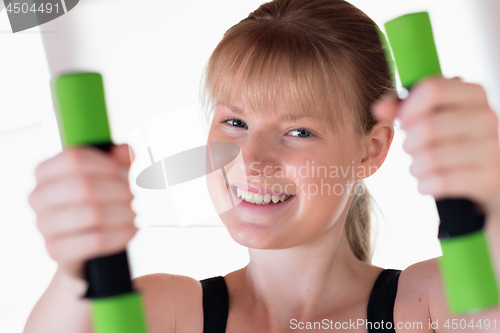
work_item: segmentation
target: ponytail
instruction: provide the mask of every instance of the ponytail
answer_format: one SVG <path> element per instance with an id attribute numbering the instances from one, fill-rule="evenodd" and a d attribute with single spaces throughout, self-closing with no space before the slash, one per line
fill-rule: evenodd
<path id="1" fill-rule="evenodd" d="M 360 180 L 356 188 L 353 200 L 351 203 L 345 224 L 345 227 L 348 241 L 352 251 L 358 259 L 364 262 L 371 262 L 372 252 L 371 254 L 370 227 L 371 218 L 370 214 L 372 207 L 372 197 L 362 179 Z"/>

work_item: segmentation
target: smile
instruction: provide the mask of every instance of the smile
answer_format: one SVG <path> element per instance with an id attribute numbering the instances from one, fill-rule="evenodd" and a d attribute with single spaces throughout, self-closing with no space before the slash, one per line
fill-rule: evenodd
<path id="1" fill-rule="evenodd" d="M 279 202 L 283 202 L 287 200 L 294 195 L 288 195 L 284 194 L 280 195 L 273 195 L 269 194 L 263 195 L 244 190 L 236 187 L 237 191 L 237 196 L 247 202 L 257 205 L 262 205 L 275 204 Z"/>

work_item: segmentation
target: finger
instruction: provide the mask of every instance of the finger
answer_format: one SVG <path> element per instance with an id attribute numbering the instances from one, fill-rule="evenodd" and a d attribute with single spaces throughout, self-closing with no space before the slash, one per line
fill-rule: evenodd
<path id="1" fill-rule="evenodd" d="M 452 79 L 432 78 L 424 81 L 413 88 L 410 93 L 408 98 L 402 102 L 399 114 L 403 130 L 414 122 L 425 117 L 439 109 L 452 107 L 467 108 L 489 108 L 486 93 L 480 85 L 468 83 L 464 83 L 457 79 Z"/>
<path id="2" fill-rule="evenodd" d="M 123 178 L 119 164 L 117 163 L 103 152 L 95 148 L 87 147 L 75 147 L 66 150 L 52 158 L 43 162 L 36 168 L 35 173 L 38 183 L 43 183 L 58 178 L 76 173 L 81 173 L 89 175 L 109 176 Z"/>
<path id="3" fill-rule="evenodd" d="M 456 169 L 451 172 L 433 173 L 428 176 L 419 178 L 418 190 L 422 194 L 427 194 L 432 195 L 435 199 L 454 198 L 468 198 L 482 204 L 487 201 L 494 191 L 497 191 L 500 178 L 497 165 L 489 165 L 484 167 L 465 167 L 460 169 Z"/>
<path id="4" fill-rule="evenodd" d="M 76 261 L 83 261 L 116 253 L 125 249 L 127 244 L 137 232 L 137 227 L 117 230 L 99 231 L 90 232 L 73 237 L 65 237 L 52 240 L 46 243 L 47 250 L 51 258 L 60 263 L 68 263 Z"/>
<path id="5" fill-rule="evenodd" d="M 372 107 L 372 114 L 376 120 L 388 120 L 392 121 L 397 117 L 398 107 L 400 100 L 395 93 L 388 93 L 378 100 Z"/>
<path id="6" fill-rule="evenodd" d="M 59 179 L 44 186 L 36 188 L 29 197 L 29 201 L 34 210 L 39 214 L 44 214 L 49 211 L 55 209 L 87 202 L 99 202 L 100 204 L 111 203 L 130 203 L 133 199 L 128 183 L 122 180 L 96 178 L 70 177 L 70 178 Z"/>
<path id="7" fill-rule="evenodd" d="M 415 155 L 412 163 L 410 167 L 410 173 L 414 176 L 418 178 L 429 176 L 433 173 L 437 174 L 451 172 L 455 169 L 478 167 L 497 161 L 492 153 L 497 146 L 493 140 L 483 140 L 478 142 L 472 142 L 468 141 L 435 146 L 431 148 L 421 151 Z"/>
<path id="8" fill-rule="evenodd" d="M 113 146 L 112 151 L 111 150 L 112 155 L 120 164 L 124 166 L 129 167 L 133 161 L 135 157 L 132 147 L 126 144 L 123 144 L 119 145 Z"/>
<path id="9" fill-rule="evenodd" d="M 37 220 L 37 227 L 45 238 L 49 238 L 60 237 L 65 235 L 86 232 L 96 228 L 107 229 L 120 228 L 133 226 L 133 221 L 136 215 L 131 209 L 129 205 L 113 205 L 99 206 L 91 205 L 76 207 L 72 207 L 48 214 L 40 216 Z"/>
<path id="10" fill-rule="evenodd" d="M 446 109 L 415 122 L 406 130 L 407 134 L 403 147 L 406 152 L 413 154 L 438 144 L 443 143 L 458 141 L 483 139 L 497 135 L 496 121 L 497 117 L 494 112 L 489 109 L 485 109 L 474 111 L 467 109 Z"/>

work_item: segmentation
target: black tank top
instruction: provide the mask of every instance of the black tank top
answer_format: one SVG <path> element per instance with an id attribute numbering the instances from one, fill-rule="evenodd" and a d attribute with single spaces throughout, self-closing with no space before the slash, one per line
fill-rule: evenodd
<path id="1" fill-rule="evenodd" d="M 393 313 L 397 289 L 398 281 L 401 270 L 386 269 L 380 273 L 374 285 L 368 303 L 366 328 L 367 327 L 369 333 L 395 333 Z M 229 299 L 227 287 L 223 277 L 219 276 L 200 281 L 203 289 L 204 333 L 225 333 L 229 308 Z"/>

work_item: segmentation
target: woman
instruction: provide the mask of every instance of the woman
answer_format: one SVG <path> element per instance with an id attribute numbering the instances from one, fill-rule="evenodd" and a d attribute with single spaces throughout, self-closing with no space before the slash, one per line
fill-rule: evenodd
<path id="1" fill-rule="evenodd" d="M 286 332 L 298 330 L 336 330 L 348 332 L 372 332 L 374 328 L 403 332 L 445 332 L 444 322 L 455 317 L 447 311 L 439 271 L 435 259 L 413 265 L 403 271 L 385 270 L 370 264 L 371 252 L 369 241 L 369 195 L 361 182 L 382 166 L 393 137 L 392 119 L 397 116 L 408 133 L 404 148 L 415 158 L 410 171 L 419 179 L 419 190 L 434 197 L 465 196 L 479 203 L 488 217 L 488 231 L 492 245 L 500 240 L 500 155 L 497 117 L 489 107 L 483 88 L 456 80 L 430 79 L 415 87 L 408 99 L 400 104 L 394 96 L 391 77 L 374 23 L 362 12 L 342 0 L 277 0 L 265 4 L 227 31 L 210 58 L 205 79 L 205 100 L 212 119 L 208 142 L 231 142 L 239 145 L 243 158 L 226 166 L 227 179 L 209 178 L 208 185 L 215 208 L 226 205 L 219 194 L 229 189 L 236 207 L 219 214 L 231 236 L 250 251 L 250 262 L 246 267 L 225 276 L 200 282 L 188 277 L 165 274 L 156 274 L 140 277 L 133 282 L 143 293 L 151 332 Z M 59 268 L 51 284 L 36 306 L 27 323 L 25 332 L 92 332 L 88 303 L 79 299 L 85 287 L 81 280 L 83 261 L 122 250 L 135 233 L 129 185 L 120 171 L 129 166 L 126 146 L 118 146 L 110 157 L 84 147 L 67 150 L 37 168 L 38 185 L 30 198 L 50 255 L 58 262 Z M 500 318 L 498 307 L 482 313 L 463 317 L 472 320 Z M 45 318 L 57 312 L 58 322 L 46 322 Z M 476 327 L 467 327 L 464 332 L 476 331 Z M 500 267 L 498 254 L 494 262 Z"/>

